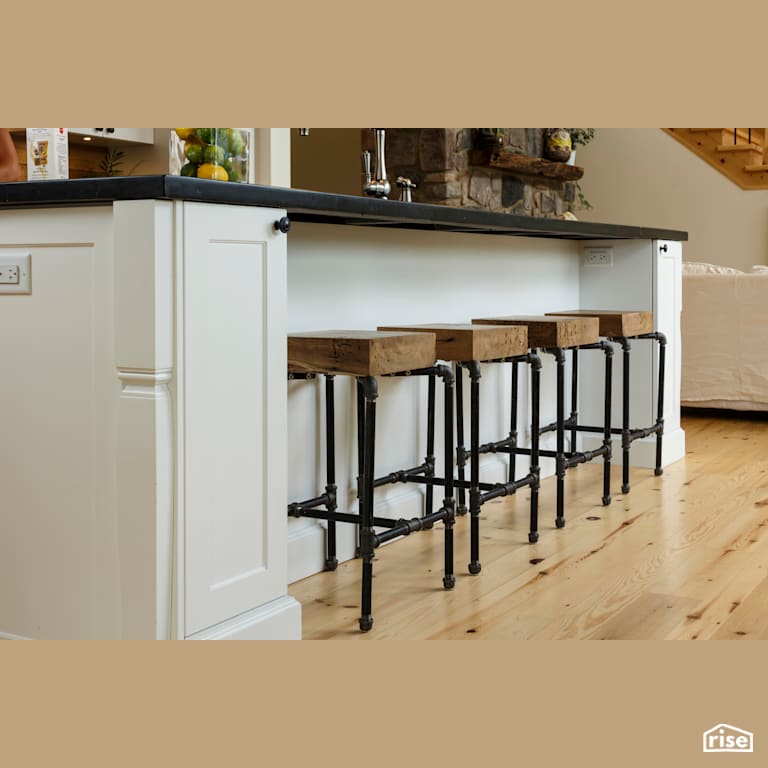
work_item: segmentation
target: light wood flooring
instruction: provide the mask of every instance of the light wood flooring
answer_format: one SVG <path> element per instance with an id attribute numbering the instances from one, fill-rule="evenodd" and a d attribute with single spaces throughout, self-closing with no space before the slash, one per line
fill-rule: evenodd
<path id="1" fill-rule="evenodd" d="M 365 634 L 358 631 L 360 560 L 342 563 L 335 573 L 320 573 L 289 586 L 289 593 L 302 603 L 304 639 L 498 639 L 768 639 L 768 415 L 699 411 L 686 411 L 683 418 L 688 454 L 657 478 L 651 470 L 631 469 L 631 493 L 619 495 L 620 469 L 615 467 L 613 504 L 604 508 L 600 502 L 600 466 L 584 465 L 568 472 L 565 529 L 554 529 L 554 478 L 542 483 L 539 543 L 527 544 L 528 493 L 484 504 L 481 514 L 481 574 L 468 575 L 468 518 L 458 518 L 455 530 L 456 586 L 450 593 L 442 589 L 442 524 L 380 548 L 374 564 L 373 629 Z"/>

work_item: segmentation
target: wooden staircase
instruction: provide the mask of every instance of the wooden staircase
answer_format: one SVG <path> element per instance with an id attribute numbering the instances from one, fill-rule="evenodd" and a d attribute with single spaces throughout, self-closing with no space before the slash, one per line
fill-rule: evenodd
<path id="1" fill-rule="evenodd" d="M 768 128 L 664 128 L 665 132 L 673 137 L 726 176 L 744 190 L 768 189 Z"/>

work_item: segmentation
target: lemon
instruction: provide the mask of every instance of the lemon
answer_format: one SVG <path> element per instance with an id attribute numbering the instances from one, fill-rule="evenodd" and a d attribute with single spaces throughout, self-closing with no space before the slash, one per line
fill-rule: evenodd
<path id="1" fill-rule="evenodd" d="M 193 135 L 196 129 L 194 128 L 176 128 L 175 131 L 178 137 L 184 140 L 188 139 L 189 137 Z"/>
<path id="2" fill-rule="evenodd" d="M 202 163 L 197 170 L 197 177 L 200 178 L 224 181 L 228 181 L 229 177 L 227 171 L 222 166 L 211 163 Z"/>
<path id="3" fill-rule="evenodd" d="M 204 162 L 220 165 L 226 160 L 227 156 L 226 150 L 222 147 L 215 144 L 211 144 L 203 149 L 202 155 Z"/>

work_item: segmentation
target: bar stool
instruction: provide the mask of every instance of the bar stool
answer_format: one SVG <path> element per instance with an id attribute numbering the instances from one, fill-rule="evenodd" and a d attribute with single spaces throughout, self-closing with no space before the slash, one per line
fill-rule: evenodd
<path id="1" fill-rule="evenodd" d="M 318 374 L 326 375 L 326 406 L 327 482 L 325 492 L 317 497 L 288 505 L 288 516 L 323 519 L 328 522 L 326 568 L 336 568 L 335 522 L 357 524 L 359 535 L 359 552 L 362 562 L 361 613 L 359 625 L 362 632 L 372 628 L 372 587 L 374 551 L 381 544 L 432 526 L 438 520 L 445 524 L 443 586 L 449 590 L 456 584 L 453 568 L 453 529 L 455 517 L 455 505 L 453 497 L 453 398 L 454 378 L 449 365 L 436 364 L 435 333 L 391 333 L 372 331 L 322 331 L 288 334 L 288 379 L 314 378 Z M 419 482 L 430 469 L 430 462 L 375 479 L 376 402 L 378 395 L 378 378 L 382 376 L 406 376 L 427 375 L 434 384 L 435 377 L 440 377 L 444 384 L 445 408 L 445 498 L 439 511 L 430 510 L 420 518 L 394 520 L 374 515 L 374 488 L 393 482 Z M 335 451 L 333 393 L 333 378 L 338 375 L 354 377 L 357 383 L 358 482 L 358 514 L 350 514 L 337 511 L 335 476 Z"/>
<path id="2" fill-rule="evenodd" d="M 665 363 L 666 337 L 663 333 L 653 331 L 653 313 L 648 311 L 603 310 L 585 309 L 581 310 L 546 313 L 550 315 L 574 315 L 597 318 L 599 322 L 599 333 L 609 341 L 620 345 L 622 349 L 622 426 L 611 430 L 612 434 L 621 435 L 622 453 L 622 493 L 626 494 L 630 492 L 629 473 L 630 449 L 633 441 L 656 434 L 656 450 L 654 474 L 658 476 L 663 475 L 662 456 Z M 656 340 L 659 345 L 657 408 L 656 422 L 652 426 L 634 429 L 630 427 L 630 360 L 631 340 L 647 340 Z M 601 430 L 593 426 L 576 425 L 576 414 L 573 414 L 573 429 L 586 432 L 593 432 Z M 576 389 L 577 367 L 574 363 L 572 371 L 572 388 Z"/>
<path id="3" fill-rule="evenodd" d="M 567 469 L 603 456 L 603 488 L 602 505 L 610 505 L 611 423 L 611 390 L 613 349 L 610 343 L 599 340 L 599 324 L 597 318 L 573 316 L 510 316 L 472 319 L 474 324 L 493 324 L 525 325 L 528 329 L 528 344 L 531 349 L 538 349 L 554 357 L 557 365 L 556 388 L 556 421 L 539 429 L 541 433 L 556 431 L 556 451 L 539 449 L 539 456 L 555 458 L 557 483 L 555 527 L 560 528 L 565 526 L 564 502 L 565 478 Z M 602 349 L 605 359 L 603 440 L 601 446 L 591 451 L 575 451 L 575 441 L 571 441 L 569 452 L 565 448 L 565 352 L 570 350 L 573 356 L 579 350 Z M 573 410 L 576 393 L 572 391 L 571 396 Z M 513 382 L 513 400 L 516 396 L 516 388 Z M 517 449 L 516 453 L 526 453 L 526 449 Z M 517 404 L 513 401 L 513 415 Z"/>
<path id="4" fill-rule="evenodd" d="M 514 493 L 518 489 L 527 486 L 531 488 L 529 541 L 537 540 L 539 475 L 538 456 L 539 398 L 541 362 L 537 355 L 528 350 L 527 329 L 523 326 L 502 325 L 490 326 L 451 324 L 421 324 L 406 326 L 382 326 L 378 330 L 399 331 L 426 331 L 435 333 L 437 340 L 437 359 L 456 363 L 457 462 L 459 477 L 453 482 L 459 493 L 459 504 L 463 503 L 465 490 L 469 490 L 470 536 L 470 562 L 467 569 L 476 575 L 481 569 L 479 553 L 479 517 L 481 506 L 488 501 Z M 511 477 L 507 483 L 480 483 L 479 453 L 500 451 L 509 447 L 509 439 L 480 446 L 479 437 L 480 389 L 480 363 L 517 363 L 524 362 L 530 364 L 532 372 L 532 447 L 530 451 L 530 469 L 526 476 L 517 480 Z M 468 370 L 471 382 L 470 397 L 470 481 L 465 480 L 463 471 L 467 454 L 464 446 L 462 380 L 463 368 Z M 429 413 L 435 410 L 430 400 Z M 437 485 L 445 481 L 437 478 Z"/>

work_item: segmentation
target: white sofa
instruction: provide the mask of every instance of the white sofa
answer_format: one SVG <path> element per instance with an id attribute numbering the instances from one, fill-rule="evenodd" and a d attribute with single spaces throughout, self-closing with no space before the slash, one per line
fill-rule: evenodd
<path id="1" fill-rule="evenodd" d="M 760 411 L 768 411 L 768 266 L 756 266 L 749 272 L 709 264 L 683 263 L 682 372 L 681 397 L 683 406 Z"/>

